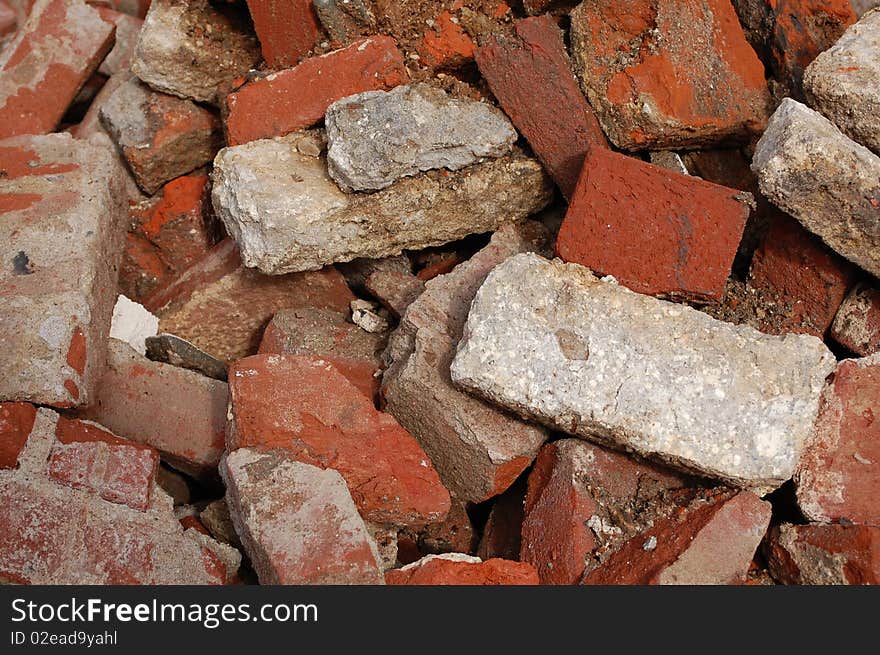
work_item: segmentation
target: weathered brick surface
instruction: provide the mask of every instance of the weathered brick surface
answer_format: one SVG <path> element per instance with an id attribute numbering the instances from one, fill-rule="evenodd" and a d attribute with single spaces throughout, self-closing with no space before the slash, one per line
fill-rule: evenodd
<path id="1" fill-rule="evenodd" d="M 491 559 L 484 562 L 478 558 L 460 554 L 430 555 L 402 568 L 386 572 L 385 577 L 386 583 L 390 585 L 465 585 L 475 586 L 496 585 L 535 585 L 539 583 L 537 574 L 532 566 L 526 563 L 497 559 Z"/>
<path id="2" fill-rule="evenodd" d="M 37 410 L 34 406 L 28 403 L 2 402 L 0 406 L 0 469 L 13 469 L 17 467 L 19 455 L 24 447 L 33 426 Z"/>
<path id="3" fill-rule="evenodd" d="M 286 68 L 297 64 L 299 60 L 311 50 L 320 32 L 318 20 L 311 0 L 246 0 L 266 63 L 273 68 Z"/>
<path id="4" fill-rule="evenodd" d="M 782 584 L 824 585 L 880 585 L 880 527 L 828 524 L 795 525 L 784 524 L 772 529 L 764 545 L 764 550 L 771 575 Z"/>
<path id="5" fill-rule="evenodd" d="M 570 63 L 563 41 L 563 33 L 549 16 L 524 19 L 516 23 L 516 36 L 492 36 L 476 50 L 476 61 L 480 71 L 504 110 L 518 129 L 528 140 L 535 152 L 565 196 L 572 198 L 584 158 L 591 147 L 607 147 L 607 141 L 591 107 L 582 93 L 570 67 Z"/>
<path id="6" fill-rule="evenodd" d="M 114 25 L 102 19 L 99 13 L 79 0 L 37 0 L 28 19 L 13 39 L 0 53 L 0 139 L 16 135 L 48 133 L 55 129 L 82 86 L 96 69 L 113 44 Z"/>
<path id="7" fill-rule="evenodd" d="M 813 434 L 802 456 L 795 477 L 798 505 L 809 520 L 829 522 L 845 519 L 856 523 L 880 526 L 880 505 L 877 501 L 880 496 L 880 424 L 876 420 L 875 414 L 880 406 L 880 354 L 861 359 L 844 360 L 838 366 L 833 379 L 825 389 Z"/>
<path id="8" fill-rule="evenodd" d="M 640 293 L 692 300 L 720 299 L 750 210 L 751 197 L 740 191 L 712 184 L 691 176 L 683 175 L 597 147 L 586 158 L 579 183 L 558 236 L 556 251 L 565 261 L 579 263 L 602 275 L 612 275 L 622 284 Z"/>
<path id="9" fill-rule="evenodd" d="M 295 459 L 312 465 L 339 470 L 345 480 L 364 519 L 378 524 L 417 525 L 441 519 L 449 510 L 449 494 L 442 485 L 428 457 L 412 436 L 397 423 L 391 415 L 378 412 L 370 399 L 327 362 L 317 357 L 286 355 L 259 355 L 238 360 L 229 371 L 232 417 L 227 444 L 229 451 L 244 447 L 283 448 Z"/>
<path id="10" fill-rule="evenodd" d="M 402 564 L 409 564 L 425 555 L 434 554 L 471 552 L 475 545 L 476 534 L 465 503 L 453 497 L 449 512 L 442 520 L 415 528 L 404 528 L 398 531 L 397 542 L 403 552 L 398 555 Z"/>
<path id="11" fill-rule="evenodd" d="M 644 0 L 585 0 L 571 14 L 572 51 L 582 86 L 610 140 L 623 149 L 673 149 L 688 146 L 703 146 L 731 139 L 744 139 L 761 130 L 766 123 L 769 99 L 762 65 L 744 37 L 736 13 L 728 0 L 661 0 L 655 3 Z"/>
<path id="12" fill-rule="evenodd" d="M 389 89 L 406 82 L 408 78 L 402 55 L 393 39 L 385 36 L 377 36 L 356 42 L 345 48 L 321 56 L 308 59 L 295 68 L 277 72 L 249 83 L 226 97 L 228 110 L 225 125 L 229 145 L 236 145 L 259 139 L 283 135 L 309 127 L 320 121 L 329 105 L 344 97 L 365 91 Z"/>
<path id="13" fill-rule="evenodd" d="M 12 33 L 16 30 L 18 21 L 17 14 L 14 8 L 4 0 L 0 0 L 0 38 L 4 37 Z M 0 44 L 0 48 L 2 48 L 3 44 Z"/>
<path id="14" fill-rule="evenodd" d="M 377 549 L 339 473 L 302 463 L 278 451 L 264 453 L 244 448 L 227 455 L 220 470 L 227 486 L 226 496 L 232 520 L 262 584 L 382 584 L 382 577 Z"/>
<path id="15" fill-rule="evenodd" d="M 857 355 L 864 356 L 870 355 L 880 351 L 880 290 L 867 284 L 859 283 L 852 289 L 839 308 L 831 327 L 830 336 L 838 343 Z"/>
<path id="16" fill-rule="evenodd" d="M 101 119 L 108 132 L 117 143 L 140 187 L 149 195 L 156 193 L 163 184 L 212 161 L 222 144 L 218 120 L 212 113 L 190 101 L 154 91 L 134 78 L 118 88 L 102 106 Z"/>
<path id="17" fill-rule="evenodd" d="M 379 270 L 367 277 L 365 285 L 367 290 L 387 309 L 398 319 L 405 313 L 408 306 L 414 302 L 425 289 L 425 283 L 421 279 L 409 272 L 397 271 L 383 271 Z"/>
<path id="18" fill-rule="evenodd" d="M 126 344 L 110 339 L 108 368 L 100 380 L 93 404 L 81 411 L 81 416 L 97 421 L 122 437 L 157 448 L 174 467 L 197 477 L 211 480 L 224 448 L 227 405 L 227 384 L 172 365 L 149 361 Z"/>
<path id="19" fill-rule="evenodd" d="M 423 63 L 429 67 L 437 69 L 455 69 L 474 59 L 475 44 L 451 11 L 445 10 L 438 14 L 431 28 L 427 30 L 418 51 Z"/>
<path id="20" fill-rule="evenodd" d="M 102 6 L 96 6 L 103 20 L 114 24 L 116 28 L 115 33 L 115 41 L 113 47 L 101 63 L 98 69 L 99 74 L 110 77 L 115 74 L 129 69 L 141 28 L 143 23 L 142 19 Z"/>
<path id="21" fill-rule="evenodd" d="M 95 382 L 104 367 L 106 341 L 115 300 L 119 258 L 127 214 L 123 186 L 123 172 L 108 149 L 73 139 L 67 135 L 17 137 L 0 142 L 0 260 L 3 264 L 0 274 L 0 345 L 4 354 L 0 366 L 0 400 L 23 400 L 62 407 L 74 406 L 91 400 Z"/>

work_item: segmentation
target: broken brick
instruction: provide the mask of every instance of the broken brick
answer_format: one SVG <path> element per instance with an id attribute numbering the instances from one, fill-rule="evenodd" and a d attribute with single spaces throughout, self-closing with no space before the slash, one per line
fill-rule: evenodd
<path id="1" fill-rule="evenodd" d="M 484 562 L 478 558 L 458 553 L 438 555 L 429 555 L 404 567 L 386 572 L 385 579 L 387 585 L 467 585 L 471 586 L 502 585 L 539 585 L 538 577 L 533 567 L 527 563 L 496 559 L 491 559 Z"/>
<path id="2" fill-rule="evenodd" d="M 15 9 L 4 0 L 0 0 L 0 38 L 12 33 L 16 30 L 18 18 Z M 0 49 L 2 49 L 3 45 L 0 45 Z"/>
<path id="3" fill-rule="evenodd" d="M 602 275 L 612 275 L 622 284 L 639 293 L 700 301 L 721 299 L 750 209 L 751 197 L 741 192 L 670 171 L 602 148 L 595 148 L 587 155 L 579 183 L 558 236 L 556 250 L 565 261 L 579 263 Z"/>
<path id="4" fill-rule="evenodd" d="M 840 362 L 832 380 L 824 390 L 813 434 L 806 446 L 795 474 L 798 505 L 806 517 L 813 521 L 827 522 L 848 520 L 855 523 L 880 526 L 880 504 L 876 501 L 880 494 L 880 423 L 875 416 L 880 404 L 880 354 L 860 359 L 853 359 Z"/>
<path id="5" fill-rule="evenodd" d="M 329 105 L 344 97 L 371 90 L 386 90 L 407 82 L 408 76 L 401 53 L 392 37 L 378 36 L 356 42 L 347 47 L 322 56 L 309 58 L 296 67 L 277 72 L 251 82 L 226 97 L 228 112 L 225 122 L 227 141 L 230 146 L 243 144 L 253 140 L 285 135 L 311 126 L 320 121 Z"/>
<path id="6" fill-rule="evenodd" d="M 99 13 L 79 0 L 37 0 L 27 20 L 10 43 L 0 52 L 0 139 L 16 135 L 48 133 L 54 130 L 86 81 L 97 68 L 113 43 L 114 25 L 102 19 Z"/>
<path id="7" fill-rule="evenodd" d="M 384 271 L 380 270 L 370 275 L 367 279 L 365 285 L 367 290 L 387 309 L 398 319 L 405 313 L 406 308 L 415 301 L 425 288 L 425 283 L 418 277 L 408 272 L 396 271 Z"/>
<path id="8" fill-rule="evenodd" d="M 24 447 L 33 426 L 36 415 L 36 407 L 28 403 L 2 402 L 0 406 L 0 469 L 13 469 L 17 467 L 19 455 Z"/>
<path id="9" fill-rule="evenodd" d="M 434 69 L 454 69 L 473 59 L 475 46 L 473 41 L 450 11 L 444 10 L 437 16 L 434 26 L 426 32 L 418 51 L 424 64 Z"/>
<path id="10" fill-rule="evenodd" d="M 863 283 L 859 283 L 852 289 L 839 308 L 831 327 L 830 336 L 838 343 L 857 355 L 864 356 L 870 355 L 880 351 L 880 290 Z"/>
<path id="11" fill-rule="evenodd" d="M 115 36 L 115 42 L 112 48 L 98 68 L 99 73 L 108 77 L 129 69 L 131 61 L 143 22 L 140 18 L 113 10 L 107 7 L 98 6 L 97 10 L 105 21 L 113 23 L 116 27 Z"/>
<path id="12" fill-rule="evenodd" d="M 292 458 L 312 465 L 339 470 L 345 480 L 364 519 L 377 524 L 416 525 L 440 520 L 450 508 L 449 494 L 442 485 L 429 459 L 413 437 L 389 415 L 377 411 L 370 400 L 332 366 L 320 358 L 289 355 L 258 355 L 238 360 L 229 371 L 232 417 L 227 444 L 229 450 L 245 447 L 284 448 Z"/>
<path id="13" fill-rule="evenodd" d="M 585 156 L 591 147 L 607 147 L 607 141 L 591 107 L 582 93 L 572 72 L 563 40 L 563 33 L 548 15 L 519 21 L 516 25 L 516 36 L 491 36 L 476 52 L 476 62 L 501 106 L 517 128 L 526 138 L 566 198 L 572 198 Z"/>
<path id="14" fill-rule="evenodd" d="M 272 68 L 286 68 L 294 65 L 313 48 L 320 32 L 317 16 L 311 0 L 246 0 L 266 63 Z"/>
<path id="15" fill-rule="evenodd" d="M 472 551 L 475 545 L 476 534 L 464 502 L 452 498 L 449 512 L 442 520 L 424 525 L 416 528 L 407 527 L 400 530 L 397 536 L 398 543 L 404 542 L 406 551 L 414 555 L 403 554 L 408 559 L 402 563 L 407 564 L 429 554 L 456 553 L 467 553 Z"/>

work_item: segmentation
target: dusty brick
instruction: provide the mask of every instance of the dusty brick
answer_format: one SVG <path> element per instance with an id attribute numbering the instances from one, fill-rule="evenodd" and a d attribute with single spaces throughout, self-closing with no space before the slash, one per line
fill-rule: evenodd
<path id="1" fill-rule="evenodd" d="M 601 148 L 596 148 L 587 155 L 578 185 L 557 239 L 556 251 L 565 261 L 579 263 L 602 275 L 612 275 L 622 284 L 639 293 L 691 300 L 703 301 L 721 298 L 750 209 L 751 197 L 737 190 L 719 186 L 690 176 L 683 175 Z"/>
<path id="2" fill-rule="evenodd" d="M 492 36 L 476 52 L 477 65 L 501 106 L 517 128 L 527 139 L 535 152 L 565 196 L 571 198 L 575 189 L 584 158 L 591 147 L 607 147 L 607 141 L 592 109 L 583 95 L 573 74 L 563 40 L 563 33 L 549 15 L 519 21 L 516 25 L 516 36 Z"/>
<path id="3" fill-rule="evenodd" d="M 97 7 L 106 7 L 115 11 L 142 19 L 144 18 L 148 10 L 152 0 L 86 0 L 88 3 Z"/>
<path id="4" fill-rule="evenodd" d="M 4 353 L 0 369 L 0 400 L 23 400 L 62 407 L 69 407 L 90 401 L 95 383 L 104 366 L 105 348 L 116 292 L 117 271 L 127 212 L 124 207 L 123 174 L 109 149 L 60 135 L 18 137 L 0 142 L 0 307 L 0 344 Z"/>
<path id="5" fill-rule="evenodd" d="M 232 520 L 262 584 L 382 584 L 378 552 L 340 474 L 333 470 L 326 470 L 297 461 L 279 451 L 264 453 L 245 448 L 226 455 L 221 470 L 227 489 L 226 497 Z"/>
<path id="6" fill-rule="evenodd" d="M 283 135 L 309 127 L 320 121 L 329 105 L 344 97 L 371 90 L 388 90 L 409 80 L 401 53 L 392 37 L 378 36 L 356 42 L 345 48 L 321 56 L 308 59 L 298 66 L 252 81 L 226 97 L 228 112 L 225 122 L 228 145 L 238 145 L 254 140 Z"/>
<path id="7" fill-rule="evenodd" d="M 13 469 L 17 467 L 19 455 L 24 447 L 33 426 L 36 414 L 36 407 L 28 403 L 1 402 L 0 407 L 0 469 Z"/>
<path id="8" fill-rule="evenodd" d="M 784 524 L 772 529 L 764 545 L 769 571 L 776 580 L 785 584 L 820 585 L 880 585 L 880 527 L 828 524 L 795 525 Z"/>
<path id="9" fill-rule="evenodd" d="M 114 25 L 103 20 L 96 10 L 77 0 L 38 0 L 26 21 L 12 40 L 0 53 L 0 139 L 16 135 L 48 133 L 54 130 L 83 85 L 96 69 L 113 44 Z"/>
<path id="10" fill-rule="evenodd" d="M 454 16 L 450 11 L 444 10 L 436 17 L 434 26 L 426 32 L 418 51 L 423 63 L 429 67 L 437 69 L 453 69 L 473 60 L 475 46 L 473 41 L 458 21 L 453 20 Z"/>
<path id="11" fill-rule="evenodd" d="M 586 575 L 581 584 L 596 585 L 621 584 L 723 585 L 744 581 L 755 553 L 769 525 L 771 510 L 770 504 L 751 493 L 717 490 L 699 496 L 689 504 L 654 522 L 652 527 L 631 539 L 601 565 Z"/>
<path id="12" fill-rule="evenodd" d="M 703 146 L 734 139 L 745 139 L 762 130 L 767 120 L 769 99 L 762 65 L 744 37 L 736 13 L 728 0 L 661 0 L 654 2 L 647 0 L 585 0 L 571 14 L 572 53 L 581 83 L 609 139 L 618 147 L 629 150 L 662 149 Z"/>
<path id="13" fill-rule="evenodd" d="M 154 91 L 134 78 L 120 86 L 104 104 L 101 110 L 101 121 L 119 146 L 140 187 L 149 195 L 156 193 L 163 184 L 212 161 L 222 144 L 218 120 L 211 112 L 190 101 Z"/>
<path id="14" fill-rule="evenodd" d="M 538 577 L 533 567 L 527 563 L 496 559 L 491 559 L 484 562 L 478 558 L 458 553 L 453 554 L 429 555 L 402 568 L 385 572 L 386 585 L 467 585 L 472 586 L 503 585 L 539 585 Z"/>
<path id="15" fill-rule="evenodd" d="M 266 63 L 272 68 L 286 68 L 294 65 L 313 48 L 320 32 L 317 16 L 311 0 L 246 0 Z"/>
<path id="16" fill-rule="evenodd" d="M 131 67 L 133 73 L 156 90 L 201 102 L 215 102 L 228 88 L 235 79 L 244 74 L 259 60 L 260 54 L 258 40 L 246 29 L 247 17 L 243 9 L 231 3 L 212 4 L 207 0 L 153 0 L 144 21 Z"/>
<path id="17" fill-rule="evenodd" d="M 368 277 L 365 284 L 367 290 L 398 319 L 405 313 L 407 307 L 415 301 L 425 289 L 425 282 L 411 273 L 398 271 L 377 271 Z"/>
<path id="18" fill-rule="evenodd" d="M 548 444 L 542 450 L 528 479 L 528 490 L 525 498 L 520 559 L 535 566 L 543 584 L 577 584 L 585 574 L 593 570 L 625 541 L 649 526 L 665 507 L 665 492 L 686 486 L 688 478 L 575 439 L 566 439 Z"/>
<path id="19" fill-rule="evenodd" d="M 880 405 L 880 354 L 861 359 L 845 360 L 839 364 L 832 380 L 823 392 L 819 413 L 812 437 L 808 442 L 795 474 L 798 504 L 802 512 L 810 520 L 828 522 L 846 519 L 855 523 L 880 526 L 880 506 L 876 500 L 880 495 L 880 422 L 875 422 L 875 413 Z"/>
<path id="20" fill-rule="evenodd" d="M 343 375 L 367 397 L 373 398 L 379 390 L 379 379 L 376 375 L 381 365 L 380 353 L 385 341 L 380 335 L 368 333 L 349 321 L 347 316 L 334 309 L 322 309 L 311 307 L 278 311 L 265 329 L 258 354 L 277 354 L 312 355 L 325 360 Z"/>
<path id="21" fill-rule="evenodd" d="M 97 6 L 98 11 L 103 19 L 114 24 L 116 28 L 115 35 L 115 41 L 113 47 L 101 63 L 98 69 L 99 74 L 110 77 L 115 74 L 129 69 L 141 28 L 143 23 L 142 19 L 105 7 Z"/>
<path id="22" fill-rule="evenodd" d="M 213 247 L 207 256 L 197 262 L 166 287 L 159 289 L 144 300 L 144 304 L 160 317 L 160 330 L 186 339 L 212 356 L 226 362 L 257 353 L 265 327 L 274 315 L 283 309 L 308 307 L 348 313 L 349 304 L 354 297 L 340 274 L 332 267 L 326 267 L 320 271 L 274 276 L 267 276 L 242 266 L 235 243 L 229 238 Z"/>
<path id="23" fill-rule="evenodd" d="M 880 351 L 880 290 L 863 283 L 859 283 L 852 289 L 839 308 L 831 327 L 829 335 L 838 343 L 857 355 L 864 356 L 870 355 Z"/>
<path id="24" fill-rule="evenodd" d="M 110 339 L 108 368 L 99 382 L 95 403 L 81 410 L 80 416 L 94 420 L 121 436 L 156 448 L 175 468 L 202 479 L 212 479 L 224 447 L 228 396 L 226 384 L 176 366 L 150 361 L 136 352 L 127 344 Z"/>
<path id="25" fill-rule="evenodd" d="M 229 371 L 232 417 L 227 444 L 229 451 L 244 447 L 283 448 L 294 458 L 312 465 L 339 470 L 345 480 L 364 519 L 377 524 L 416 525 L 442 519 L 450 508 L 449 494 L 442 485 L 429 459 L 413 437 L 389 415 L 376 411 L 371 401 L 326 361 L 313 357 L 286 355 L 259 355 L 238 360 Z"/>

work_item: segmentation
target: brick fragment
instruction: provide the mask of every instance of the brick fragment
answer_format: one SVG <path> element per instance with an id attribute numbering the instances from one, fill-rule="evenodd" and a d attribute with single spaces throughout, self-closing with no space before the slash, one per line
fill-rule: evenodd
<path id="1" fill-rule="evenodd" d="M 471 553 L 476 545 L 476 535 L 465 503 L 452 497 L 450 509 L 446 517 L 439 521 L 415 528 L 403 528 L 399 531 L 397 541 L 404 544 L 403 564 L 407 564 L 429 554 L 458 553 Z"/>
<path id="2" fill-rule="evenodd" d="M 579 0 L 523 0 L 523 7 L 528 15 L 536 15 L 551 11 L 570 9 L 577 5 Z"/>
<path id="3" fill-rule="evenodd" d="M 698 301 L 721 299 L 750 209 L 751 196 L 737 190 L 716 185 L 597 147 L 586 158 L 579 182 L 557 239 L 556 251 L 565 261 L 579 263 L 602 275 L 612 275 L 622 284 L 640 293 Z"/>
<path id="4" fill-rule="evenodd" d="M 340 474 L 333 470 L 326 470 L 297 461 L 279 451 L 264 453 L 245 448 L 228 454 L 220 468 L 227 487 L 227 500 L 232 520 L 262 584 L 382 584 L 382 578 L 378 553 Z"/>
<path id="5" fill-rule="evenodd" d="M 346 44 L 358 36 L 368 33 L 376 33 L 376 19 L 368 4 L 363 0 L 314 0 L 313 5 L 319 20 L 332 42 Z"/>
<path id="6" fill-rule="evenodd" d="M 0 139 L 16 135 L 48 133 L 54 130 L 81 88 L 98 66 L 113 44 L 114 25 L 102 19 L 99 13 L 79 0 L 37 0 L 27 20 L 12 40 L 0 53 Z"/>
<path id="7" fill-rule="evenodd" d="M 474 42 L 450 11 L 444 10 L 436 18 L 433 26 L 426 32 L 418 50 L 424 64 L 434 69 L 455 69 L 474 59 Z"/>
<path id="8" fill-rule="evenodd" d="M 455 554 L 429 555 L 402 568 L 389 571 L 385 574 L 386 585 L 462 585 L 477 586 L 500 585 L 539 585 L 537 574 L 532 566 L 526 563 L 497 559 L 491 559 L 484 562 L 478 558 L 456 553 Z"/>
<path id="9" fill-rule="evenodd" d="M 225 382 L 228 377 L 228 367 L 226 363 L 216 359 L 198 348 L 189 342 L 174 335 L 164 333 L 145 339 L 146 356 L 153 361 L 168 363 L 194 371 L 211 378 Z"/>
<path id="10" fill-rule="evenodd" d="M 226 97 L 228 112 L 225 124 L 228 145 L 239 145 L 250 141 L 288 134 L 311 126 L 320 121 L 329 105 L 344 97 L 371 90 L 387 90 L 406 82 L 408 78 L 402 55 L 393 39 L 385 36 L 376 36 L 356 42 L 347 47 L 322 56 L 309 58 L 297 67 L 277 72 L 249 83 Z"/>
<path id="11" fill-rule="evenodd" d="M 117 271 L 127 212 L 124 206 L 123 173 L 109 149 L 60 134 L 18 137 L 0 142 L 0 307 L 0 341 L 5 355 L 0 363 L 0 400 L 18 400 L 69 408 L 91 400 L 96 380 L 104 367 L 105 349 L 116 292 Z"/>
<path id="12" fill-rule="evenodd" d="M 377 271 L 369 276 L 366 281 L 366 289 L 378 299 L 380 303 L 392 313 L 396 318 L 400 318 L 405 312 L 408 306 L 412 304 L 421 294 L 425 288 L 425 283 L 412 273 L 397 271 Z"/>
<path id="13" fill-rule="evenodd" d="M 296 65 L 302 57 L 312 49 L 320 33 L 319 23 L 311 0 L 246 0 L 266 63 L 272 68 L 284 68 Z"/>
<path id="14" fill-rule="evenodd" d="M 860 283 L 854 286 L 839 308 L 831 327 L 829 335 L 838 343 L 857 355 L 864 356 L 870 355 L 880 351 L 880 290 L 864 283 Z"/>
<path id="15" fill-rule="evenodd" d="M 115 33 L 115 41 L 113 47 L 101 63 L 97 72 L 108 77 L 129 69 L 143 22 L 142 19 L 106 7 L 98 6 L 98 11 L 103 19 L 114 24 L 116 28 Z"/>
<path id="16" fill-rule="evenodd" d="M 14 8 L 9 3 L 4 0 L 0 0 L 0 39 L 12 33 L 16 30 L 18 21 L 17 14 Z M 0 43 L 0 49 L 5 46 Z"/>
<path id="17" fill-rule="evenodd" d="M 24 447 L 33 426 L 36 415 L 36 407 L 28 403 L 2 402 L 0 406 L 0 469 L 13 469 L 17 467 L 19 455 Z"/>
<path id="18" fill-rule="evenodd" d="M 412 436 L 389 415 L 376 411 L 371 401 L 326 361 L 313 357 L 286 355 L 259 355 L 238 360 L 230 369 L 230 388 L 233 416 L 226 447 L 230 450 L 244 447 L 281 448 L 296 460 L 324 468 L 334 468 L 342 474 L 362 515 L 368 521 L 379 524 L 416 525 L 438 520 L 449 511 L 449 494 L 441 484 L 428 457 Z"/>
<path id="19" fill-rule="evenodd" d="M 880 526 L 880 507 L 877 502 L 880 492 L 880 424 L 874 418 L 880 402 L 880 354 L 860 359 L 853 359 L 840 362 L 832 380 L 824 391 L 813 434 L 804 451 L 795 475 L 798 504 L 805 516 L 812 521 L 833 522 L 847 520 L 861 524 Z"/>
<path id="20" fill-rule="evenodd" d="M 527 139 L 535 152 L 565 196 L 570 199 L 574 192 L 585 156 L 591 147 L 607 147 L 607 141 L 592 109 L 583 95 L 571 70 L 571 65 L 563 41 L 563 33 L 550 16 L 541 16 L 516 22 L 516 36 L 491 36 L 476 51 L 476 63 L 501 106 L 517 128 Z"/>

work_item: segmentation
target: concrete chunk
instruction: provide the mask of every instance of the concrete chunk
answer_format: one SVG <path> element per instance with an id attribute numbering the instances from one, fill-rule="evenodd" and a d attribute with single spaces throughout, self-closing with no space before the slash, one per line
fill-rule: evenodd
<path id="1" fill-rule="evenodd" d="M 597 280 L 587 269 L 527 254 L 511 257 L 491 273 L 475 297 L 451 371 L 454 384 L 566 432 L 628 450 L 743 487 L 764 490 L 774 489 L 791 477 L 818 410 L 819 395 L 836 359 L 817 338 L 805 335 L 768 336 L 748 327 L 725 324 L 693 309 L 631 292 L 613 283 Z"/>
<path id="2" fill-rule="evenodd" d="M 793 100 L 785 99 L 773 115 L 766 131 L 757 145 L 751 168 L 758 175 L 761 192 L 780 208 L 788 212 L 840 254 L 875 275 L 880 274 L 880 157 L 848 138 L 829 121 L 816 112 Z"/>
<path id="3" fill-rule="evenodd" d="M 358 257 L 385 257 L 410 249 L 420 249 L 453 241 L 469 234 L 491 231 L 506 223 L 519 221 L 547 205 L 552 197 L 552 186 L 537 161 L 519 154 L 498 158 L 455 173 L 425 175 L 400 181 L 377 193 L 357 196 L 342 192 L 328 175 L 325 159 L 304 153 L 296 148 L 302 134 L 270 139 L 222 149 L 215 160 L 212 197 L 215 210 L 239 246 L 244 265 L 272 274 L 318 269 L 328 263 L 349 261 Z"/>

